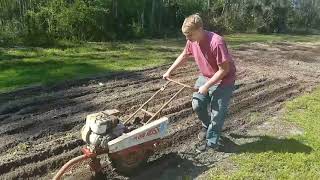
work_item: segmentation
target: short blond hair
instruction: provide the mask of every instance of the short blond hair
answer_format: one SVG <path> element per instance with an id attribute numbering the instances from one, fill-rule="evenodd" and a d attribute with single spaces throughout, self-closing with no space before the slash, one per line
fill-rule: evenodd
<path id="1" fill-rule="evenodd" d="M 184 34 L 188 34 L 193 31 L 199 29 L 201 27 L 203 27 L 203 23 L 201 18 L 198 13 L 190 15 L 186 18 L 185 19 L 182 26 L 182 31 Z"/>

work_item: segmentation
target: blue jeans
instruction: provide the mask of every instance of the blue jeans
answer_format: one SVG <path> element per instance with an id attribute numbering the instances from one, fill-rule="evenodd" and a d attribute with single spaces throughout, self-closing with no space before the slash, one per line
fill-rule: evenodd
<path id="1" fill-rule="evenodd" d="M 197 92 L 193 93 L 192 104 L 193 109 L 196 113 L 201 121 L 203 126 L 207 129 L 207 145 L 210 146 L 218 145 L 218 143 L 221 133 L 222 129 L 228 109 L 229 102 L 231 98 L 232 94 L 234 90 L 234 84 L 230 85 L 223 85 L 225 86 L 215 85 L 211 86 L 207 95 L 204 95 Z M 195 84 L 195 87 L 198 88 L 205 84 L 208 79 L 203 76 L 199 76 Z"/>

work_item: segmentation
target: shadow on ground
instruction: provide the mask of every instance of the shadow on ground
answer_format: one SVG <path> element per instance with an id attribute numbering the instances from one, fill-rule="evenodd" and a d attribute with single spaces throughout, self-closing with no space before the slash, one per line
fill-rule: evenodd
<path id="1" fill-rule="evenodd" d="M 159 180 L 176 179 L 193 179 L 197 177 L 204 172 L 210 168 L 204 165 L 195 165 L 195 163 L 191 160 L 185 159 L 175 153 L 170 153 L 168 154 L 163 156 L 157 160 L 153 162 L 148 163 L 148 166 L 141 170 L 142 172 L 139 173 L 139 175 L 129 178 L 133 180 L 148 179 L 155 179 Z"/>
<path id="2" fill-rule="evenodd" d="M 251 136 L 234 134 L 230 134 L 230 137 L 235 139 L 231 140 L 230 138 L 224 137 L 222 138 L 223 146 L 223 152 L 232 153 L 247 153 L 245 152 L 254 153 L 266 152 L 270 151 L 278 153 L 305 153 L 309 154 L 313 149 L 310 147 L 292 138 L 280 138 L 268 136 Z M 245 141 L 249 140 L 252 142 L 244 143 L 240 145 L 239 145 L 234 142 L 234 140 L 235 140 L 240 141 Z"/>
<path id="3" fill-rule="evenodd" d="M 275 137 L 267 136 L 251 136 L 234 134 L 230 134 L 228 137 L 224 136 L 221 139 L 222 148 L 218 151 L 226 153 L 233 153 L 237 154 L 249 152 L 250 153 L 259 153 L 266 152 L 270 151 L 280 153 L 305 153 L 309 154 L 312 150 L 312 148 L 294 139 L 288 138 L 280 139 Z M 133 180 L 144 179 L 155 179 L 159 180 L 174 179 L 193 179 L 197 177 L 202 174 L 210 168 L 208 164 L 204 165 L 206 163 L 196 162 L 196 161 L 183 158 L 178 154 L 174 153 L 170 153 L 152 162 L 148 163 L 148 166 L 142 169 L 137 173 L 138 175 L 128 178 Z M 234 142 L 240 142 L 243 141 L 240 145 Z"/>

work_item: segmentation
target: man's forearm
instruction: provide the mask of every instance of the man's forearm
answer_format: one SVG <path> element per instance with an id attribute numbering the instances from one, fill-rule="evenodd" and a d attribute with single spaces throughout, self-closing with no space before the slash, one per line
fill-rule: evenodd
<path id="1" fill-rule="evenodd" d="M 223 70 L 218 70 L 209 80 L 209 82 L 208 80 L 204 86 L 209 89 L 210 87 L 218 82 L 223 79 L 223 78 L 227 73 L 227 71 Z"/>
<path id="2" fill-rule="evenodd" d="M 184 62 L 188 59 L 188 55 L 187 57 L 184 53 L 181 53 L 179 57 L 178 55 L 178 57 L 168 70 L 167 72 L 171 72 Z"/>
<path id="3" fill-rule="evenodd" d="M 209 79 L 204 86 L 208 89 L 213 85 L 220 81 L 221 80 L 222 80 L 225 75 L 227 75 L 230 69 L 230 64 L 228 61 L 221 64 L 217 66 L 219 66 L 219 70 Z"/>

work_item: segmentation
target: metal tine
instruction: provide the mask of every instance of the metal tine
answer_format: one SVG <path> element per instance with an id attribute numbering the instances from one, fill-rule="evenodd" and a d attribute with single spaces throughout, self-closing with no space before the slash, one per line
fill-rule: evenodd
<path id="1" fill-rule="evenodd" d="M 123 123 L 126 124 L 141 110 L 146 104 L 147 104 L 158 94 L 166 88 L 167 86 L 171 81 L 169 81 L 163 86 L 154 94 L 141 106 Z"/>
<path id="2" fill-rule="evenodd" d="M 155 119 L 155 118 L 164 108 L 165 107 L 179 94 L 181 94 L 179 93 L 187 87 L 183 86 L 176 94 L 169 99 L 170 100 L 166 102 L 154 115 L 155 116 L 153 116 L 145 123 L 147 124 L 153 120 Z"/>

